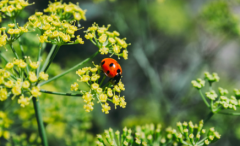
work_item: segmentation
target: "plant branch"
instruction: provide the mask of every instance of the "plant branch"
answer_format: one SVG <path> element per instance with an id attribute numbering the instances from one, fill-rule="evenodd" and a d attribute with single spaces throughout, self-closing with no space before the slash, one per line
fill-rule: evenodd
<path id="1" fill-rule="evenodd" d="M 76 94 L 78 93 L 67 93 L 59 92 L 49 91 L 42 89 L 41 88 L 40 92 L 50 94 L 58 95 L 71 96 L 82 96 L 82 94 L 80 93 Z"/>
<path id="2" fill-rule="evenodd" d="M 207 106 L 208 108 L 210 106 L 205 97 L 202 93 L 202 92 L 199 88 L 199 92 L 203 100 Z"/>
<path id="3" fill-rule="evenodd" d="M 51 49 L 47 57 L 41 70 L 42 71 L 44 71 L 45 70 L 48 65 L 49 67 L 48 63 L 49 64 L 51 56 L 52 57 L 54 50 L 55 52 L 56 45 L 54 44 Z"/>
<path id="4" fill-rule="evenodd" d="M 35 114 L 37 121 L 38 125 L 39 133 L 41 137 L 43 146 L 48 146 L 47 138 L 44 127 L 42 118 L 40 110 L 39 103 L 37 100 L 37 98 L 33 97 L 32 99 L 34 106 Z"/>
<path id="5" fill-rule="evenodd" d="M 76 65 L 64 72 L 46 81 L 40 83 L 39 86 L 41 86 L 52 81 L 57 79 L 72 71 L 76 69 L 80 66 L 87 62 L 96 56 L 99 52 L 98 51 L 93 54 L 93 55 L 79 63 L 79 64 Z"/>

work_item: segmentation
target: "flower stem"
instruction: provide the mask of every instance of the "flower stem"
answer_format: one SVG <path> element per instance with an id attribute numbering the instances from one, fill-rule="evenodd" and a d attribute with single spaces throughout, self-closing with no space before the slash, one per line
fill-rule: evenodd
<path id="1" fill-rule="evenodd" d="M 50 63 L 50 60 L 51 56 L 52 57 L 54 50 L 55 52 L 56 45 L 54 44 L 51 49 L 47 57 L 41 70 L 42 71 L 44 71 L 48 65 L 49 64 L 50 65 L 49 61 Z"/>
<path id="2" fill-rule="evenodd" d="M 42 142 L 43 146 L 48 146 L 47 137 L 45 133 L 43 122 L 41 115 L 39 104 L 40 103 L 36 100 L 38 99 L 34 97 L 32 98 L 34 106 L 35 114 L 37 120 L 39 132 Z"/>
<path id="3" fill-rule="evenodd" d="M 239 116 L 240 114 L 240 113 L 233 113 L 235 112 L 231 113 L 229 112 L 225 112 L 219 111 L 221 112 L 217 112 L 220 114 L 231 115 Z"/>
<path id="4" fill-rule="evenodd" d="M 204 120 L 204 124 L 205 123 L 215 114 L 211 111 Z"/>
<path id="5" fill-rule="evenodd" d="M 12 41 L 10 44 L 10 49 L 11 47 L 12 51 L 14 54 L 16 58 L 16 59 L 20 59 L 19 58 L 14 48 L 13 49 Z"/>
<path id="6" fill-rule="evenodd" d="M 41 86 L 54 80 L 59 78 L 72 71 L 76 69 L 80 66 L 87 62 L 96 56 L 99 52 L 98 51 L 93 54 L 93 55 L 79 63 L 79 64 L 76 65 L 64 72 L 46 81 L 40 83 L 39 86 Z"/>
<path id="7" fill-rule="evenodd" d="M 59 95 L 72 96 L 82 96 L 81 92 L 80 94 L 72 93 L 67 93 L 59 92 L 49 91 L 41 89 L 40 92 L 46 93 L 49 94 Z"/>
<path id="8" fill-rule="evenodd" d="M 202 92 L 199 88 L 199 92 L 203 100 L 207 106 L 208 108 L 210 106 L 205 97 L 202 93 Z"/>

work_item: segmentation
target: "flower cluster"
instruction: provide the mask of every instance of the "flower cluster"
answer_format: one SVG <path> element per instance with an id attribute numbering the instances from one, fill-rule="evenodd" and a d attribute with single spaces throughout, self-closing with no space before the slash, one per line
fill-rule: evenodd
<path id="1" fill-rule="evenodd" d="M 204 72 L 205 78 L 210 84 L 214 82 L 219 82 L 220 79 L 217 73 L 214 73 L 210 74 L 209 72 L 205 72 L 205 74 Z"/>
<path id="2" fill-rule="evenodd" d="M 41 145 L 41 140 L 39 136 L 35 133 L 30 134 L 30 136 L 26 135 L 28 134 L 23 133 L 19 135 L 15 134 L 13 134 L 12 133 L 11 138 L 6 144 L 6 146 L 25 145 Z"/>
<path id="3" fill-rule="evenodd" d="M 33 97 L 37 97 L 41 95 L 40 90 L 40 88 L 36 86 L 36 83 L 42 80 L 48 80 L 48 74 L 41 72 L 40 72 L 38 76 L 35 72 L 37 68 L 38 68 L 40 63 L 38 62 L 32 62 L 29 57 L 29 64 L 23 60 L 21 59 L 15 59 L 11 62 L 8 62 L 5 67 L 5 69 L 0 69 L 0 101 L 2 101 L 6 100 L 9 96 L 12 96 L 12 100 L 16 98 L 17 96 L 18 100 L 18 103 L 23 107 L 24 107 L 29 104 L 30 99 Z M 29 67 L 31 68 L 29 71 Z"/>
<path id="4" fill-rule="evenodd" d="M 11 17 L 15 17 L 27 6 L 32 5 L 27 2 L 29 1 L 21 0 L 1 0 L 0 3 L 0 10 L 2 14 L 0 16 L 0 23 L 2 19 L 1 16 L 3 15 L 4 18 L 6 16 Z"/>
<path id="5" fill-rule="evenodd" d="M 78 2 L 76 5 L 72 3 L 66 4 L 67 3 L 62 3 L 62 1 L 58 2 L 51 3 L 51 1 L 47 9 L 44 9 L 44 12 L 48 12 L 50 14 L 54 14 L 60 17 L 60 21 L 62 21 L 64 20 L 68 22 L 74 21 L 74 20 L 78 21 L 82 20 L 86 20 L 85 14 L 86 12 L 86 10 L 82 10 L 78 5 Z"/>
<path id="6" fill-rule="evenodd" d="M 75 33 L 78 29 L 74 24 L 68 23 L 70 22 L 60 20 L 60 17 L 55 14 L 51 14 L 50 16 L 46 15 L 45 15 L 41 12 L 36 12 L 35 15 L 30 16 L 29 19 L 29 23 L 28 21 L 29 26 L 34 27 L 32 28 L 37 28 L 41 30 L 42 34 L 39 38 L 40 43 L 44 43 L 44 42 L 48 43 L 57 44 L 61 45 L 62 44 L 71 42 L 71 38 L 75 38 L 74 32 Z M 77 44 L 78 43 L 83 44 L 84 42 L 80 36 L 77 36 L 75 42 L 73 43 Z"/>
<path id="7" fill-rule="evenodd" d="M 195 87 L 196 89 L 200 89 L 205 86 L 205 81 L 199 78 L 196 80 L 191 81 L 191 82 L 194 88 Z"/>
<path id="8" fill-rule="evenodd" d="M 109 24 L 106 28 L 104 25 L 101 27 L 94 23 L 91 27 L 89 27 L 85 33 L 86 33 L 85 38 L 91 40 L 93 43 L 94 44 L 99 47 L 99 52 L 102 54 L 107 54 L 116 55 L 119 57 L 123 57 L 124 59 L 128 59 L 128 53 L 127 48 L 129 44 L 126 43 L 126 38 L 122 39 L 118 38 L 120 34 L 116 31 L 111 32 L 109 31 L 108 30 L 110 26 Z"/>
<path id="9" fill-rule="evenodd" d="M 7 130 L 9 127 L 13 122 L 9 119 L 8 120 L 7 114 L 2 111 L 0 111 L 0 138 L 3 137 L 6 139 L 9 139 L 10 137 L 10 132 Z"/>
<path id="10" fill-rule="evenodd" d="M 213 82 L 218 82 L 220 79 L 216 72 L 212 74 L 205 72 L 205 79 L 209 82 L 210 88 L 211 89 L 207 92 L 205 92 L 205 96 L 210 100 L 210 105 L 208 105 L 213 113 L 216 113 L 220 111 L 224 109 L 231 109 L 235 111 L 237 110 L 237 107 L 240 107 L 240 99 L 239 101 L 240 94 L 240 90 L 234 88 L 235 96 L 232 95 L 228 96 L 228 90 L 220 87 L 218 89 L 219 94 L 211 87 Z M 204 81 L 201 79 L 197 79 L 197 81 L 192 81 L 193 87 L 197 88 L 199 91 L 204 85 Z M 203 99 L 205 99 L 204 95 L 201 95 Z M 206 104 L 209 104 L 207 103 L 209 102 L 205 101 Z"/>
<path id="11" fill-rule="evenodd" d="M 119 130 L 114 133 L 112 129 L 106 130 L 105 131 L 103 135 L 97 135 L 97 139 L 96 143 L 98 146 L 113 145 L 117 146 L 124 145 L 122 146 L 135 145 L 141 145 L 145 146 L 152 145 L 163 145 L 167 144 L 175 146 L 181 145 L 196 146 L 208 145 L 216 141 L 221 137 L 219 133 L 215 131 L 213 127 L 206 131 L 206 129 L 203 129 L 203 120 L 198 123 L 200 124 L 194 124 L 190 121 L 189 123 L 185 122 L 182 123 L 180 122 L 177 123 L 178 131 L 177 130 L 170 127 L 166 128 L 164 133 L 160 124 L 158 124 L 155 128 L 155 124 L 147 124 L 143 126 L 136 126 L 136 128 L 135 132 L 132 132 L 132 130 L 125 127 L 121 136 Z"/>
<path id="12" fill-rule="evenodd" d="M 0 47 L 5 46 L 7 43 L 12 42 L 17 39 L 24 33 L 28 32 L 28 29 L 25 27 L 21 27 L 17 26 L 13 23 L 9 23 L 11 24 L 8 24 L 8 28 L 5 27 L 1 27 L 0 30 Z"/>
<path id="13" fill-rule="evenodd" d="M 71 90 L 78 91 L 80 91 L 83 95 L 82 97 L 86 105 L 84 105 L 84 109 L 88 112 L 92 111 L 94 103 L 93 102 L 96 98 L 98 101 L 102 106 L 102 111 L 106 114 L 108 114 L 111 107 L 110 107 L 108 102 L 106 101 L 110 101 L 115 105 L 115 109 L 118 106 L 125 108 L 126 104 L 124 96 L 120 97 L 120 92 L 125 90 L 124 84 L 120 81 L 118 84 L 114 85 L 110 84 L 112 83 L 107 83 L 108 86 L 104 85 L 106 86 L 101 87 L 102 81 L 103 83 L 104 77 L 101 81 L 101 83 L 99 83 L 100 75 L 99 75 L 101 70 L 99 66 L 97 65 L 96 64 L 94 68 L 89 67 L 85 67 L 81 69 L 80 69 L 75 73 L 81 78 L 77 81 L 79 82 L 83 82 L 87 84 L 91 90 L 87 91 L 86 91 L 79 89 L 79 85 L 76 81 L 75 83 L 71 85 Z"/>

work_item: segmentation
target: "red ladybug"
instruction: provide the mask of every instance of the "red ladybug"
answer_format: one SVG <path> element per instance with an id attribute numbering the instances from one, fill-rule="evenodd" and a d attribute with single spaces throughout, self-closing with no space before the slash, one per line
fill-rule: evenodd
<path id="1" fill-rule="evenodd" d="M 119 63 L 115 60 L 111 58 L 106 58 L 102 60 L 101 63 L 101 67 L 106 76 L 107 76 L 113 79 L 114 83 L 117 84 L 121 78 L 122 73 L 122 69 Z"/>

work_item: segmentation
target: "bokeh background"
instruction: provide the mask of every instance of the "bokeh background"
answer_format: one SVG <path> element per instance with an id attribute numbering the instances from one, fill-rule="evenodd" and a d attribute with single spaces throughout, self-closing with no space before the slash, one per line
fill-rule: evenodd
<path id="1" fill-rule="evenodd" d="M 111 24 L 110 30 L 117 30 L 121 35 L 119 36 L 127 38 L 127 42 L 132 44 L 128 47 L 129 55 L 129 60 L 120 59 L 119 62 L 123 69 L 123 76 L 122 80 L 125 85 L 126 91 L 121 93 L 125 95 L 127 106 L 125 109 L 119 108 L 115 110 L 113 106 L 109 114 L 102 113 L 100 105 L 95 104 L 94 109 L 91 113 L 86 113 L 83 108 L 83 102 L 81 97 L 68 97 L 43 94 L 40 100 L 42 108 L 42 113 L 47 132 L 49 143 L 51 146 L 56 145 L 60 146 L 69 145 L 89 145 L 97 133 L 103 133 L 105 129 L 111 127 L 114 129 L 121 129 L 126 126 L 131 127 L 148 123 L 161 123 L 164 127 L 175 126 L 177 121 L 192 121 L 195 123 L 206 117 L 209 111 L 202 100 L 196 89 L 192 87 L 191 80 L 202 77 L 205 71 L 213 72 L 217 72 L 220 77 L 220 83 L 214 84 L 213 88 L 222 87 L 228 89 L 232 94 L 234 88 L 240 89 L 240 48 L 239 44 L 240 30 L 240 0 L 234 0 L 116 0 L 71 0 L 72 3 L 79 3 L 80 7 L 87 10 L 86 15 L 88 21 L 80 21 L 85 30 L 95 22 L 101 25 Z M 32 106 L 23 109 L 18 106 L 8 105 L 1 104 L 2 110 L 8 112 L 9 118 L 14 120 L 11 129 L 19 139 L 24 139 L 29 142 L 36 143 L 38 139 L 37 127 Z M 91 55 L 98 49 L 89 41 L 85 40 L 85 45 L 62 46 L 48 72 L 52 76 L 56 75 L 81 61 Z M 221 139 L 213 145 L 218 146 L 237 146 L 240 142 L 240 117 L 236 116 L 218 115 L 214 115 L 205 126 L 210 127 L 214 126 L 217 131 L 222 135 Z M 73 72 L 43 87 L 53 91 L 70 91 L 70 85 L 79 77 Z M 21 14 L 18 20 L 19 24 L 24 24 L 27 20 L 28 16 L 34 14 L 35 11 L 43 11 L 48 5 L 48 0 L 35 0 L 35 4 L 26 8 Z M 24 48 L 33 59 L 38 50 L 38 39 L 35 33 L 29 33 L 24 36 L 23 40 Z M 109 56 L 98 55 L 93 61 L 97 64 L 104 58 Z M 52 46 L 47 43 L 45 57 Z M 84 35 L 81 29 L 78 33 L 82 36 Z M 69 0 L 62 0 L 68 4 Z M 31 38 L 31 42 L 26 41 Z M 4 53 L 8 56 L 8 51 Z"/>

